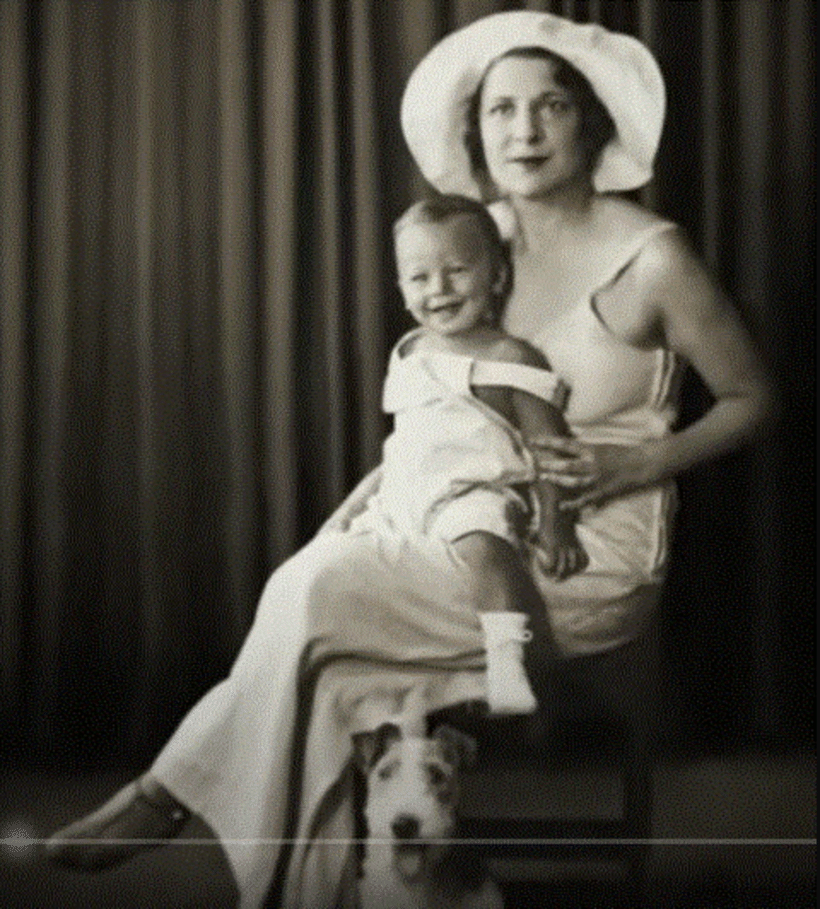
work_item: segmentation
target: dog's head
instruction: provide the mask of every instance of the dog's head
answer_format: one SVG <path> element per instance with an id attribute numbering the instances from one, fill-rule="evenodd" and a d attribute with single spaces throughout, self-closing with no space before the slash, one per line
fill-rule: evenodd
<path id="1" fill-rule="evenodd" d="M 446 839 L 454 833 L 459 792 L 459 770 L 475 756 L 475 741 L 451 727 L 441 726 L 429 738 L 413 735 L 404 735 L 398 726 L 387 724 L 374 731 L 353 736 L 355 757 L 367 778 L 367 799 L 365 814 L 370 839 L 391 843 L 402 873 L 407 877 L 417 873 L 423 861 L 428 842 Z"/>

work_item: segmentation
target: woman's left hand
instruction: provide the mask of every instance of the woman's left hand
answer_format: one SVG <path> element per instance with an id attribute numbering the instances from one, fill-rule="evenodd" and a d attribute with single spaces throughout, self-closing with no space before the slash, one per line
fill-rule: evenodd
<path id="1" fill-rule="evenodd" d="M 584 485 L 579 487 L 577 468 L 563 470 L 551 459 L 549 469 L 542 471 L 541 476 L 558 486 L 570 490 L 563 496 L 559 506 L 561 510 L 575 510 L 635 491 L 657 482 L 660 476 L 647 449 L 641 446 L 605 445 L 585 445 L 575 442 L 584 451 L 579 460 L 587 465 Z"/>

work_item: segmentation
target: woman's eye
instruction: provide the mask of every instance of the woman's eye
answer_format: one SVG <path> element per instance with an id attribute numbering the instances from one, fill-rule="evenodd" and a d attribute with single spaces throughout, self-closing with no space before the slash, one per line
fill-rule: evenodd
<path id="1" fill-rule="evenodd" d="M 552 98 L 547 100 L 546 105 L 551 112 L 558 113 L 566 112 L 571 106 L 569 101 L 559 98 Z"/>
<path id="2" fill-rule="evenodd" d="M 487 112 L 490 114 L 500 114 L 505 115 L 511 113 L 513 109 L 513 105 L 512 102 L 506 101 L 500 101 L 490 105 Z"/>

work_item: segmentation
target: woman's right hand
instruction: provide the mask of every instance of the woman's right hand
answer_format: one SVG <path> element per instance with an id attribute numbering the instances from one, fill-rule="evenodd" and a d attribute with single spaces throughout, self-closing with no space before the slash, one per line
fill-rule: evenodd
<path id="1" fill-rule="evenodd" d="M 563 488 L 579 489 L 590 485 L 596 480 L 598 474 L 594 448 L 571 438 L 560 436 L 542 437 L 537 440 L 530 440 L 528 444 L 535 459 L 539 478 Z"/>
<path id="2" fill-rule="evenodd" d="M 575 512 L 589 505 L 596 505 L 650 486 L 665 478 L 661 445 L 648 443 L 639 445 L 585 444 L 576 440 L 560 438 L 539 440 L 535 453 L 540 477 L 565 491 L 558 506 L 561 511 Z"/>

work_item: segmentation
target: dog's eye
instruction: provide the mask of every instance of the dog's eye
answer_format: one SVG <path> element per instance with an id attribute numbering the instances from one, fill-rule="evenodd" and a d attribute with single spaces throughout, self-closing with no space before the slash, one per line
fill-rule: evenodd
<path id="1" fill-rule="evenodd" d="M 377 771 L 376 774 L 379 779 L 384 780 L 389 779 L 394 773 L 396 766 L 395 762 L 382 765 Z"/>
<path id="2" fill-rule="evenodd" d="M 444 771 L 439 767 L 435 765 L 428 766 L 428 778 L 430 783 L 434 786 L 438 786 L 442 784 L 446 781 L 447 777 Z"/>

